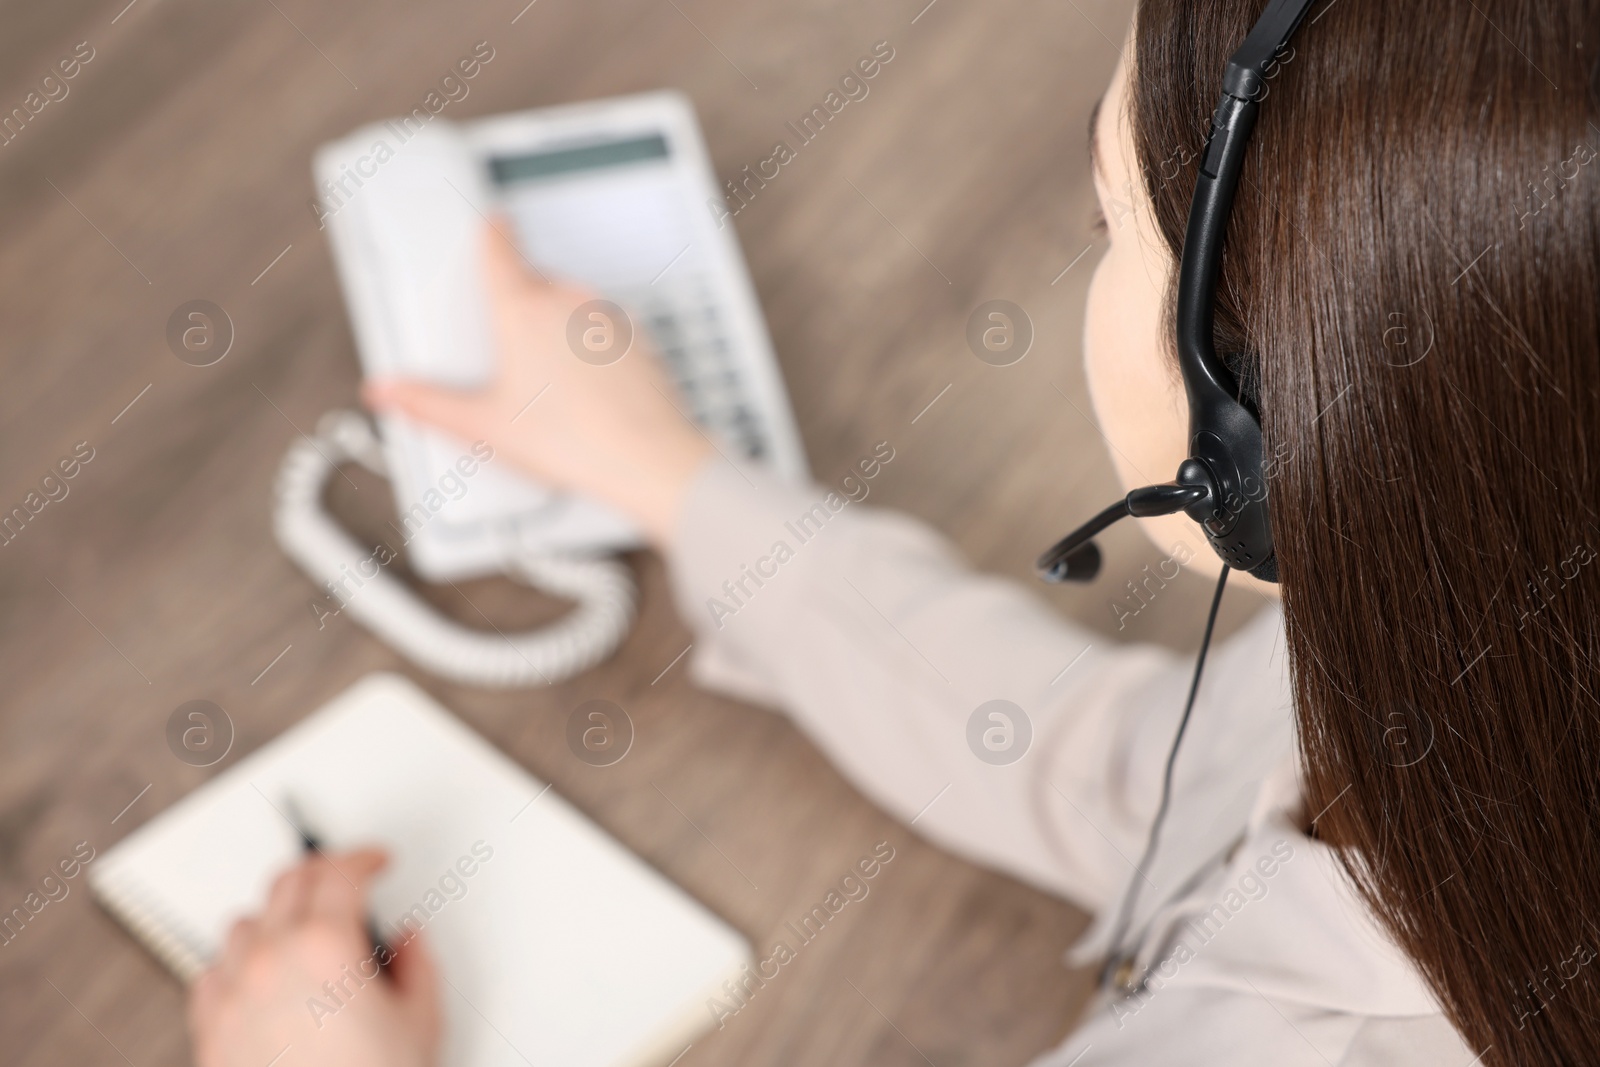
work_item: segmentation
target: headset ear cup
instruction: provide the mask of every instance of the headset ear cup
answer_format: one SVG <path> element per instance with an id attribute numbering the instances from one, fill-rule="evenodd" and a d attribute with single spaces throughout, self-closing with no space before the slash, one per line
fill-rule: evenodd
<path id="1" fill-rule="evenodd" d="M 1271 583 L 1279 583 L 1279 576 L 1277 559 L 1275 553 L 1270 558 L 1248 572 L 1251 576 L 1263 581 Z"/>

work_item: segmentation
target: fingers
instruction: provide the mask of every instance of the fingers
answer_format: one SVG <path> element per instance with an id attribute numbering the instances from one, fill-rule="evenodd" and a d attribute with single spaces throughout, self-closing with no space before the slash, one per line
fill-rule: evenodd
<path id="1" fill-rule="evenodd" d="M 496 225 L 486 227 L 483 236 L 482 261 L 483 279 L 499 351 L 498 364 L 504 369 L 508 359 L 514 359 L 526 342 L 528 311 L 547 312 L 545 305 L 558 298 L 560 291 L 522 255 L 503 217 Z M 559 319 L 560 315 L 536 315 L 536 319 Z"/>
<path id="2" fill-rule="evenodd" d="M 387 863 L 387 854 L 375 849 L 363 849 L 349 852 L 319 855 L 303 867 L 308 873 L 306 918 L 324 920 L 339 926 L 353 925 L 360 928 L 365 927 L 367 888 L 372 879 Z"/>
<path id="3" fill-rule="evenodd" d="M 422 930 L 418 929 L 394 954 L 390 964 L 389 975 L 397 992 L 407 1006 L 412 1018 L 419 1024 L 419 1031 L 430 1041 L 437 1042 L 441 1024 L 438 999 L 439 971 Z"/>
<path id="4" fill-rule="evenodd" d="M 210 1067 L 223 1062 L 218 1053 L 219 1033 L 225 1027 L 224 1014 L 230 996 L 227 983 L 216 966 L 202 974 L 191 986 L 186 1009 L 186 1022 L 191 1039 L 196 1067 Z"/>
<path id="5" fill-rule="evenodd" d="M 363 847 L 350 850 L 318 853 L 320 857 L 335 871 L 363 888 L 380 872 L 385 869 L 389 861 L 388 853 L 384 849 L 376 847 Z"/>
<path id="6" fill-rule="evenodd" d="M 305 909 L 309 875 L 308 864 L 302 863 L 281 873 L 274 882 L 261 918 L 263 926 L 268 932 L 275 933 L 289 928 L 303 916 Z"/>
<path id="7" fill-rule="evenodd" d="M 223 994 L 223 980 L 219 971 L 214 967 L 202 973 L 190 988 L 187 1009 L 187 1018 L 191 1034 L 198 1034 L 203 1028 L 205 1023 L 215 1017 Z"/>
<path id="8" fill-rule="evenodd" d="M 378 379 L 365 383 L 362 390 L 363 401 L 377 412 L 397 412 L 417 422 L 438 428 L 467 441 L 479 439 L 485 426 L 493 425 L 491 401 L 484 393 L 449 389 L 409 379 Z"/>
<path id="9" fill-rule="evenodd" d="M 399 988 L 408 996 L 416 994 L 428 994 L 438 979 L 438 968 L 427 937 L 420 928 L 413 932 L 393 951 L 390 962 L 390 974 Z"/>
<path id="10" fill-rule="evenodd" d="M 485 280 L 495 300 L 512 291 L 548 284 L 548 279 L 523 256 L 510 222 L 504 215 L 498 215 L 484 230 L 482 236 L 482 258 L 485 271 Z"/>
<path id="11" fill-rule="evenodd" d="M 552 278 L 523 254 L 506 219 L 502 216 L 495 224 L 485 228 L 483 239 L 483 260 L 484 282 L 498 334 L 502 342 L 517 335 L 518 318 L 532 307 L 543 313 L 542 318 L 562 324 L 574 308 L 597 295 L 583 287 L 567 284 Z"/>
<path id="12" fill-rule="evenodd" d="M 286 934 L 307 919 L 323 920 L 339 926 L 365 925 L 366 889 L 372 879 L 388 863 L 387 854 L 377 849 L 362 849 L 348 852 L 310 855 L 300 864 L 280 874 L 272 886 L 266 906 L 259 920 L 247 920 L 236 926 L 224 955 L 229 958 L 248 947 L 248 938 L 253 935 L 274 936 Z"/>
<path id="13" fill-rule="evenodd" d="M 244 963 L 260 935 L 262 925 L 255 917 L 237 920 L 231 929 L 219 958 L 214 962 L 213 969 L 221 982 L 230 983 L 236 979 Z"/>

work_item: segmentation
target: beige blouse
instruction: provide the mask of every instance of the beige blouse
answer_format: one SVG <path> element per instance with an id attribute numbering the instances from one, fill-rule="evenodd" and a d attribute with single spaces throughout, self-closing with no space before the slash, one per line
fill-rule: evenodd
<path id="1" fill-rule="evenodd" d="M 1192 674 L 1193 660 L 1159 647 L 1115 644 L 1069 622 L 1015 583 L 971 572 L 944 539 L 918 521 L 859 502 L 871 483 L 859 477 L 840 489 L 787 484 L 764 472 L 713 460 L 699 472 L 684 506 L 671 559 L 675 598 L 696 632 L 691 674 L 707 687 L 783 709 L 863 792 L 933 842 L 1073 902 L 1098 918 L 1068 959 L 1082 964 L 1103 956 L 1116 903 L 1133 877 L 1145 880 L 1131 929 L 1146 982 L 1137 995 L 1097 998 L 1079 1028 L 1034 1067 L 1176 1064 L 1306 1066 L 1420 1064 L 1468 1067 L 1476 1055 L 1448 1024 L 1414 968 L 1349 889 L 1331 850 L 1303 834 L 1280 612 L 1270 607 L 1211 653 L 1176 774 L 1174 799 L 1157 857 L 1143 872 L 1135 870 L 1157 804 L 1163 765 Z"/>

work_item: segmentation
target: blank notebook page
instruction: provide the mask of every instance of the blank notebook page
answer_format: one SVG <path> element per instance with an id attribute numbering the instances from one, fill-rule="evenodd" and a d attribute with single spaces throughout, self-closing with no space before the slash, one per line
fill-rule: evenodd
<path id="1" fill-rule="evenodd" d="M 142 827 L 97 860 L 90 877 L 96 897 L 183 979 L 192 979 L 217 952 L 233 920 L 261 908 L 274 875 L 300 858 L 300 841 L 287 815 L 296 812 L 333 849 L 374 843 L 390 850 L 391 863 L 372 890 L 372 917 L 388 941 L 401 921 L 421 926 L 447 980 L 440 986 L 447 1028 L 442 1063 L 448 1067 L 646 1067 L 671 1061 L 713 1020 L 705 1002 L 752 957 L 746 940 L 404 679 L 376 673 Z"/>

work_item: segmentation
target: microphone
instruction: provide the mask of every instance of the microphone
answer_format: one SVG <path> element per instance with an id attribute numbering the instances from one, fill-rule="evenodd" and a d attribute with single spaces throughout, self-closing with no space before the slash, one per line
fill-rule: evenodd
<path id="1" fill-rule="evenodd" d="M 1212 491 L 1205 485 L 1168 483 L 1132 489 L 1125 498 L 1105 508 L 1090 520 L 1064 537 L 1039 557 L 1035 564 L 1036 574 L 1046 582 L 1091 581 L 1099 572 L 1103 558 L 1093 538 L 1114 523 L 1127 516 L 1146 517 L 1170 514 L 1187 509 L 1209 497 Z"/>

